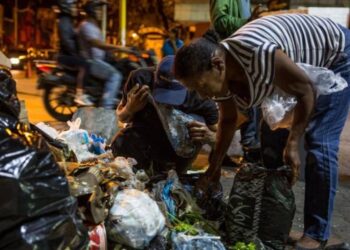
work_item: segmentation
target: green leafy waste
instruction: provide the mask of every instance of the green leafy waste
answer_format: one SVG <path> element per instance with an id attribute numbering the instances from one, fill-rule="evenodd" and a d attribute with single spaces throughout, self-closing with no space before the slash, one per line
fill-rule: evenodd
<path id="1" fill-rule="evenodd" d="M 203 218 L 201 214 L 195 212 L 191 212 L 185 214 L 179 218 L 179 219 L 174 216 L 170 214 L 168 215 L 171 217 L 171 221 L 173 226 L 173 229 L 177 232 L 182 232 L 188 235 L 197 235 L 202 231 L 214 235 L 219 235 L 219 233 L 211 223 Z"/>
<path id="2" fill-rule="evenodd" d="M 229 250 L 256 250 L 256 246 L 255 244 L 251 242 L 247 244 L 243 242 L 238 242 L 233 246 L 228 247 Z"/>

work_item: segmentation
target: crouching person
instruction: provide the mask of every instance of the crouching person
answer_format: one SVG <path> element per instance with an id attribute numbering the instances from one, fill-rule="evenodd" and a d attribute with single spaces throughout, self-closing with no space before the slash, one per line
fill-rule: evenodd
<path id="1" fill-rule="evenodd" d="M 191 164 L 195 157 L 185 158 L 178 155 L 175 151 L 170 142 L 154 105 L 152 104 L 153 100 L 157 103 L 168 105 L 187 114 L 189 114 L 196 119 L 187 125 L 188 132 L 192 142 L 203 144 L 213 144 L 215 140 L 216 125 L 218 121 L 218 111 L 215 103 L 210 100 L 202 100 L 197 93 L 186 89 L 182 84 L 175 79 L 172 72 L 174 56 L 167 56 L 160 63 L 157 69 L 151 68 L 144 68 L 133 71 L 130 75 L 125 87 L 122 100 L 117 109 L 117 114 L 120 122 L 127 123 L 126 128 L 122 129 L 115 137 L 112 143 L 112 151 L 115 156 L 131 157 L 136 159 L 138 168 L 148 169 L 152 165 L 154 170 L 167 170 L 163 168 L 168 165 L 175 166 L 178 172 L 182 172 Z"/>

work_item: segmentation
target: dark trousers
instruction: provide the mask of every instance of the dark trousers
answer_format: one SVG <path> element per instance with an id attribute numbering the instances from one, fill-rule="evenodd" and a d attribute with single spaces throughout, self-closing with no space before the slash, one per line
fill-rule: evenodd
<path id="1" fill-rule="evenodd" d="M 140 169 L 149 169 L 152 164 L 154 171 L 166 171 L 172 168 L 176 168 L 177 172 L 180 173 L 184 172 L 189 165 L 193 162 L 194 158 L 183 158 L 178 156 L 173 149 L 165 133 L 162 129 L 153 129 L 142 127 L 128 127 L 118 132 L 111 145 L 112 151 L 114 156 L 132 157 L 132 158 L 136 159 L 137 163 L 136 167 Z"/>

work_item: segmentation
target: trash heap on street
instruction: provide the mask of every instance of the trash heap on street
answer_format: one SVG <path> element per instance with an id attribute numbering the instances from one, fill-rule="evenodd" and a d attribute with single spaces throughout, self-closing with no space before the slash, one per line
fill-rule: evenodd
<path id="1" fill-rule="evenodd" d="M 250 165 L 243 166 L 236 176 L 234 186 L 228 204 L 223 203 L 223 193 L 221 185 L 213 187 L 209 193 L 204 195 L 196 192 L 195 185 L 198 175 L 190 175 L 178 176 L 175 170 L 171 170 L 166 174 L 150 175 L 144 170 L 135 168 L 136 163 L 134 159 L 113 156 L 106 146 L 106 139 L 80 128 L 81 122 L 80 118 L 68 122 L 69 130 L 59 131 L 43 123 L 30 127 L 23 127 L 15 118 L 11 121 L 2 116 L 1 122 L 8 127 L 0 129 L 8 139 L 1 139 L 0 146 L 5 154 L 0 157 L 0 184 L 3 190 L 9 190 L 1 199 L 0 211 L 1 231 L 5 236 L 0 247 L 23 249 L 44 248 L 62 249 L 66 248 L 79 249 L 125 249 L 219 249 L 282 249 L 290 229 L 295 207 L 293 194 L 286 184 L 287 180 L 281 173 L 286 170 L 267 171 L 263 168 Z M 286 224 L 278 223 L 282 215 Z M 268 189 L 272 184 L 277 189 Z"/>
<path id="2" fill-rule="evenodd" d="M 221 250 L 226 249 L 283 249 L 290 229 L 295 208 L 294 197 L 287 180 L 288 169 L 279 168 L 268 170 L 258 164 L 244 164 L 235 176 L 233 188 L 228 203 L 223 202 L 223 190 L 220 183 L 212 184 L 205 194 L 196 190 L 196 182 L 201 174 L 186 174 L 178 175 L 175 170 L 159 173 L 135 167 L 136 161 L 130 158 L 114 157 L 107 146 L 115 132 L 105 124 L 112 124 L 115 128 L 116 118 L 111 118 L 107 112 L 92 108 L 80 109 L 74 116 L 74 120 L 68 122 L 68 129 L 59 131 L 43 123 L 33 125 L 20 119 L 21 106 L 16 94 L 16 84 L 8 70 L 0 68 L 0 184 L 2 192 L 0 198 L 0 249 L 146 249 L 150 250 L 181 249 Z M 269 165 L 278 162 L 271 154 Z"/>

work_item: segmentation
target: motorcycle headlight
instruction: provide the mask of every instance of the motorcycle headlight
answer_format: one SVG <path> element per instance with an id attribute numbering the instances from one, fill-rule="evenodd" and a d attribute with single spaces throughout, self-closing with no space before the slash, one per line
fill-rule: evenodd
<path id="1" fill-rule="evenodd" d="M 18 58 L 10 58 L 10 61 L 12 65 L 18 65 L 20 63 L 20 59 Z"/>

